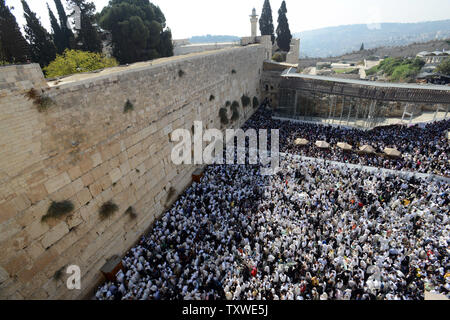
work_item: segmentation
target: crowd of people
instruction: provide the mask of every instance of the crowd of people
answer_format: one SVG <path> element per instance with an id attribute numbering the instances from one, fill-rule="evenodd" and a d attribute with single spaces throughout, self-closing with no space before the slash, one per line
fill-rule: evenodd
<path id="1" fill-rule="evenodd" d="M 245 123 L 244 129 L 252 128 L 257 129 L 280 129 L 280 151 L 305 156 L 356 164 L 379 167 L 397 170 L 403 170 L 435 174 L 450 177 L 450 146 L 447 135 L 447 131 L 450 127 L 450 120 L 446 120 L 427 124 L 423 127 L 418 126 L 396 125 L 378 127 L 371 130 L 363 130 L 354 128 L 338 127 L 327 125 L 294 122 L 272 119 L 271 110 L 260 109 Z M 387 157 L 383 154 L 385 147 L 397 149 L 402 154 L 400 158 L 393 158 Z M 359 152 L 359 146 L 370 145 L 375 149 L 376 154 L 367 154 Z M 344 151 L 335 145 L 339 142 L 345 142 L 353 146 L 353 151 Z M 331 149 L 321 149 L 314 145 L 317 140 L 325 141 L 330 144 Z M 299 138 L 308 139 L 310 143 L 306 146 L 295 145 L 295 140 Z"/>
<path id="2" fill-rule="evenodd" d="M 243 300 L 375 300 L 424 299 L 424 289 L 431 290 L 450 296 L 450 268 L 449 261 L 450 227 L 448 214 L 450 205 L 450 184 L 437 180 L 392 175 L 381 170 L 369 172 L 323 161 L 301 161 L 291 154 L 281 157 L 279 172 L 271 176 L 262 176 L 257 165 L 210 165 L 199 183 L 194 182 L 141 240 L 123 259 L 123 270 L 118 273 L 116 281 L 104 283 L 96 292 L 96 298 L 102 300 L 128 299 Z M 382 138 L 369 140 L 384 143 Z M 326 139 L 326 133 L 335 129 L 328 129 L 322 133 Z M 359 138 L 361 142 L 369 136 Z"/>

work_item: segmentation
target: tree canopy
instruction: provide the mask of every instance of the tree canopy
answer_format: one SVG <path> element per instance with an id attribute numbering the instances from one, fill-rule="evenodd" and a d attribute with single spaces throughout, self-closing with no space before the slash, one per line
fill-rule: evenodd
<path id="1" fill-rule="evenodd" d="M 269 0 L 265 0 L 263 7 L 261 16 L 259 22 L 261 35 L 270 35 L 272 40 L 272 43 L 274 43 L 275 38 L 274 34 L 274 30 L 272 12 Z"/>
<path id="2" fill-rule="evenodd" d="M 35 13 L 31 11 L 26 1 L 22 0 L 22 4 L 24 12 L 24 16 L 26 21 L 26 25 L 24 27 L 26 36 L 25 36 L 29 43 L 30 52 L 30 56 L 32 61 L 40 64 L 41 67 L 47 66 L 50 62 L 56 58 L 56 48 L 54 44 L 51 35 L 47 31 L 41 24 Z"/>
<path id="3" fill-rule="evenodd" d="M 60 49 L 64 50 L 68 48 L 71 49 L 75 47 L 75 44 L 74 35 L 68 23 L 68 18 L 64 8 L 61 2 L 61 0 L 54 0 L 57 10 L 59 18 L 59 26 L 61 34 L 59 35 L 62 46 Z M 55 36 L 56 38 L 56 33 Z"/>
<path id="4" fill-rule="evenodd" d="M 61 55 L 57 55 L 56 59 L 43 69 L 47 77 L 56 77 L 78 73 L 87 72 L 110 67 L 117 66 L 118 64 L 114 58 L 107 58 L 102 54 L 76 50 L 67 50 Z"/>
<path id="5" fill-rule="evenodd" d="M 449 75 L 450 77 L 450 57 L 445 59 L 440 63 L 436 69 L 436 72 L 441 73 L 445 75 Z"/>
<path id="6" fill-rule="evenodd" d="M 111 0 L 108 5 L 102 11 L 100 15 L 100 24 L 102 28 L 111 32 L 114 55 L 122 64 L 148 60 L 173 55 L 172 37 L 170 29 L 166 28 L 166 19 L 159 7 L 146 0 Z"/>
<path id="7" fill-rule="evenodd" d="M 11 12 L 9 7 L 6 5 L 5 0 L 0 0 L 0 54 L 1 60 L 11 63 L 23 63 L 27 62 L 29 55 L 29 48 L 28 44 L 22 34 L 16 20 L 14 16 Z"/>
<path id="8" fill-rule="evenodd" d="M 390 81 L 401 82 L 406 82 L 414 80 L 414 79 L 426 62 L 418 58 L 411 59 L 397 58 L 385 58 L 379 65 L 372 68 L 367 71 L 367 75 L 371 75 L 377 73 L 381 73 L 385 75 Z"/>
<path id="9" fill-rule="evenodd" d="M 70 17 L 75 18 L 75 15 L 79 13 L 75 10 L 75 6 L 79 8 L 80 20 L 80 27 L 77 33 L 76 42 L 76 48 L 82 50 L 92 52 L 102 52 L 102 45 L 98 29 L 94 26 L 95 22 L 95 4 L 86 0 L 66 0 L 71 5 L 73 10 L 70 14 Z"/>
<path id="10" fill-rule="evenodd" d="M 287 16 L 286 17 L 287 10 L 285 1 L 283 1 L 280 8 L 278 12 L 278 24 L 276 32 L 277 34 L 277 44 L 280 49 L 284 51 L 289 52 L 290 50 L 290 45 L 292 37 L 292 35 L 289 26 Z"/>

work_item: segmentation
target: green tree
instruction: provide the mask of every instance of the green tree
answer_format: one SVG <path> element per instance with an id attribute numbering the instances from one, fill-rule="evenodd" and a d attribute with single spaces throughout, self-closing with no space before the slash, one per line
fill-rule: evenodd
<path id="1" fill-rule="evenodd" d="M 24 16 L 26 21 L 25 30 L 26 38 L 30 45 L 30 56 L 32 61 L 40 64 L 41 68 L 45 66 L 55 59 L 56 55 L 56 48 L 53 42 L 51 35 L 47 31 L 41 24 L 35 13 L 31 11 L 26 1 L 22 0 L 22 4 L 24 12 Z"/>
<path id="2" fill-rule="evenodd" d="M 274 30 L 272 12 L 269 0 L 265 0 L 263 7 L 261 16 L 259 22 L 260 29 L 261 35 L 270 35 L 272 40 L 272 43 L 274 43 L 275 38 L 274 34 Z"/>
<path id="3" fill-rule="evenodd" d="M 78 31 L 76 39 L 77 48 L 84 51 L 95 52 L 102 52 L 102 45 L 98 29 L 94 26 L 95 22 L 95 4 L 86 0 L 68 0 L 68 3 L 72 5 L 73 10 L 69 16 L 76 18 L 75 15 L 79 13 L 80 15 L 80 28 Z M 78 7 L 80 11 L 75 10 L 75 7 Z"/>
<path id="4" fill-rule="evenodd" d="M 57 51 L 59 54 L 63 53 L 66 48 L 65 45 L 65 36 L 62 31 L 57 19 L 54 14 L 47 2 L 47 6 L 49 14 L 51 27 L 52 27 L 54 44 L 55 44 Z"/>
<path id="5" fill-rule="evenodd" d="M 75 41 L 74 36 L 72 30 L 71 30 L 68 22 L 68 18 L 64 8 L 61 2 L 61 0 L 54 0 L 55 6 L 56 6 L 59 18 L 59 26 L 61 30 L 61 36 L 60 34 L 63 50 L 67 49 L 71 49 L 75 47 Z"/>
<path id="6" fill-rule="evenodd" d="M 360 51 L 364 51 L 365 50 L 364 43 L 362 43 L 360 49 Z"/>
<path id="7" fill-rule="evenodd" d="M 162 57 L 166 57 L 173 56 L 173 51 L 172 34 L 170 28 L 166 28 L 161 34 L 160 43 L 157 51 L 159 52 Z"/>
<path id="8" fill-rule="evenodd" d="M 289 26 L 287 16 L 286 17 L 287 10 L 285 1 L 283 1 L 280 8 L 278 12 L 278 25 L 276 30 L 277 38 L 277 44 L 280 49 L 284 51 L 289 52 L 290 50 L 290 45 L 292 37 L 292 35 Z"/>
<path id="9" fill-rule="evenodd" d="M 160 8 L 148 1 L 140 0 L 111 0 L 108 5 L 102 10 L 99 21 L 102 28 L 111 32 L 112 37 L 113 53 L 120 63 L 130 63 L 154 59 L 160 57 L 171 56 L 173 52 L 171 31 L 166 26 L 166 22 L 165 17 Z"/>
<path id="10" fill-rule="evenodd" d="M 57 55 L 56 59 L 43 69 L 47 77 L 56 77 L 78 73 L 87 72 L 110 67 L 117 66 L 118 64 L 114 58 L 107 58 L 103 55 L 99 53 L 95 53 L 77 50 L 67 50 L 61 55 Z"/>
<path id="11" fill-rule="evenodd" d="M 450 58 L 446 58 L 443 62 L 440 63 L 436 69 L 436 72 L 441 73 L 445 75 L 449 75 L 450 77 Z"/>
<path id="12" fill-rule="evenodd" d="M 16 20 L 14 16 L 11 12 L 11 8 L 6 5 L 5 0 L 0 0 L 0 39 L 1 47 L 0 45 L 2 51 L 0 55 L 4 61 L 11 63 L 24 63 L 28 61 L 29 55 L 29 48 L 28 44 L 22 34 Z"/>

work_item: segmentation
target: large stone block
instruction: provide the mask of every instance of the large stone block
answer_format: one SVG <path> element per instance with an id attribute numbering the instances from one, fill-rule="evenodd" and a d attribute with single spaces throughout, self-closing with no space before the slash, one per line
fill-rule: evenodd
<path id="1" fill-rule="evenodd" d="M 53 193 L 57 191 L 71 182 L 71 180 L 67 172 L 65 172 L 61 174 L 48 180 L 45 184 L 46 189 L 49 194 Z"/>
<path id="2" fill-rule="evenodd" d="M 49 247 L 59 240 L 66 234 L 70 231 L 66 222 L 62 222 L 45 234 L 41 242 L 44 248 L 48 248 Z"/>

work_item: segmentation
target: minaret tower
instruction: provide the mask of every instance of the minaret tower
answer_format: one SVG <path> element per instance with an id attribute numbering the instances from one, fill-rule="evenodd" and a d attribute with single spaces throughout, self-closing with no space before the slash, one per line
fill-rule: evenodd
<path id="1" fill-rule="evenodd" d="M 250 17 L 251 25 L 251 36 L 252 38 L 256 38 L 257 34 L 257 29 L 258 15 L 256 13 L 256 9 L 254 8 L 253 7 L 252 14 Z"/>

